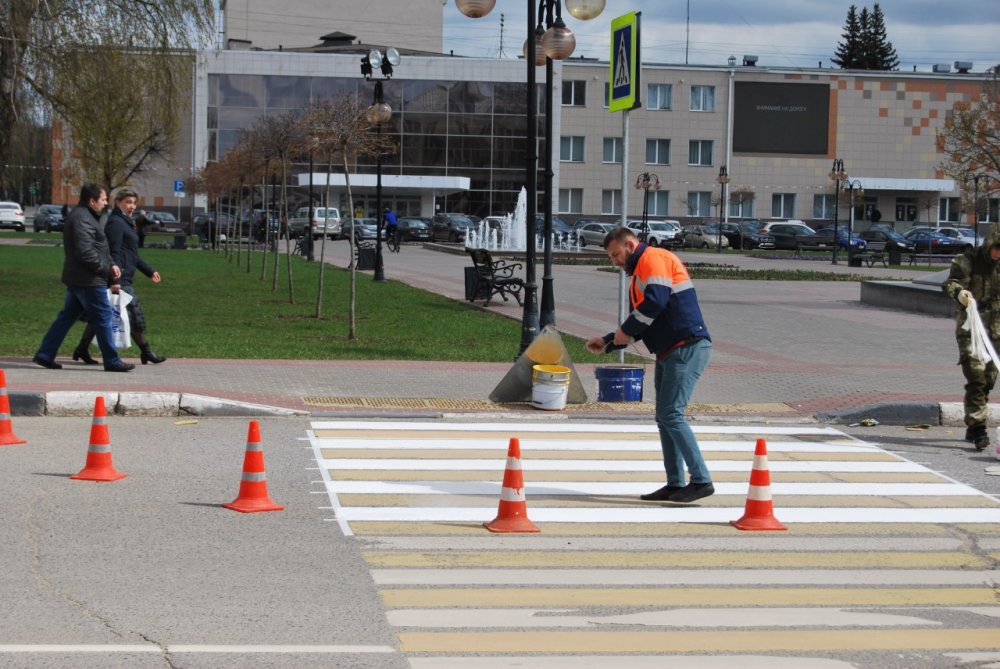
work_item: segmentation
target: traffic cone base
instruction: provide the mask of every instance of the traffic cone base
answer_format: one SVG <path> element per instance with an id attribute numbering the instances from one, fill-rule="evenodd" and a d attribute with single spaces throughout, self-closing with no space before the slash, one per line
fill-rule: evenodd
<path id="1" fill-rule="evenodd" d="M 103 482 L 115 481 L 126 477 L 127 475 L 116 470 L 113 465 L 109 436 L 106 420 L 105 402 L 103 396 L 98 396 L 95 400 L 95 406 L 85 467 L 78 473 L 69 477 L 75 480 L 83 480 Z"/>
<path id="2" fill-rule="evenodd" d="M 759 438 L 756 443 L 755 454 L 750 478 L 748 495 L 743 516 L 737 520 L 730 521 L 731 525 L 741 530 L 756 531 L 784 531 L 788 529 L 776 519 L 773 513 L 773 506 L 770 488 L 770 479 L 767 458 L 766 443 L 763 438 Z"/>
<path id="3" fill-rule="evenodd" d="M 233 502 L 222 504 L 222 507 L 244 513 L 251 513 L 283 510 L 284 507 L 273 502 L 268 494 L 266 477 L 259 425 L 258 421 L 250 421 L 248 432 L 247 443 L 238 496 Z"/>
<path id="4" fill-rule="evenodd" d="M 11 412 L 7 393 L 5 375 L 4 371 L 0 369 L 0 446 L 24 444 L 28 441 L 19 438 L 13 431 L 12 423 L 10 414 Z"/>
<path id="5" fill-rule="evenodd" d="M 528 519 L 524 491 L 523 476 L 520 463 L 520 454 L 519 439 L 511 438 L 509 444 L 508 453 L 497 516 L 493 521 L 483 523 L 484 527 L 493 533 L 537 533 L 541 530 Z"/>

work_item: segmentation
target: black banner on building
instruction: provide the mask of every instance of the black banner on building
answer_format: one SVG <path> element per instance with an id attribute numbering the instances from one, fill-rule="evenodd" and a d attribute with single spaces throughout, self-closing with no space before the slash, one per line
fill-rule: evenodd
<path id="1" fill-rule="evenodd" d="M 735 82 L 734 107 L 733 152 L 738 153 L 798 154 L 828 155 L 830 100 L 829 85 L 783 83 Z"/>

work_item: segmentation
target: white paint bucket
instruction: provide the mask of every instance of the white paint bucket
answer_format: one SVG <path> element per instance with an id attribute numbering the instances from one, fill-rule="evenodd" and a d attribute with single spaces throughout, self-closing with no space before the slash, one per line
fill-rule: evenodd
<path id="1" fill-rule="evenodd" d="M 563 410 L 566 405 L 570 380 L 570 368 L 556 365 L 534 365 L 532 377 L 532 405 L 536 408 L 544 410 Z"/>

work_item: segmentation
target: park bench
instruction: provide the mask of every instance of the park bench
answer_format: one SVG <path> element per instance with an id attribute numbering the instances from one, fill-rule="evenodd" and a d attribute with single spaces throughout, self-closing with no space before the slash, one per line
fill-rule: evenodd
<path id="1" fill-rule="evenodd" d="M 938 254 L 922 252 L 909 253 L 909 265 L 915 265 L 921 262 L 925 262 L 929 263 L 934 262 L 945 262 L 949 263 L 957 256 L 954 254 Z"/>
<path id="2" fill-rule="evenodd" d="M 888 267 L 888 257 L 886 249 L 886 242 L 874 241 L 868 241 L 866 249 L 852 253 L 851 257 L 858 259 L 866 264 L 870 268 L 877 262 L 881 262 L 884 267 Z"/>
<path id="3" fill-rule="evenodd" d="M 803 252 L 811 251 L 814 252 L 828 252 L 832 254 L 834 248 L 832 243 L 821 243 L 817 244 L 801 243 L 797 243 L 795 247 L 795 257 L 801 257 Z"/>
<path id="4" fill-rule="evenodd" d="M 485 299 L 484 306 L 488 306 L 493 296 L 499 294 L 505 302 L 509 300 L 508 296 L 513 296 L 520 306 L 522 302 L 522 294 L 524 287 L 524 280 L 514 275 L 514 271 L 523 267 L 521 263 L 504 260 L 494 260 L 488 250 L 467 248 L 473 264 L 473 268 L 467 268 L 466 277 L 466 299 L 472 303 L 477 299 Z"/>

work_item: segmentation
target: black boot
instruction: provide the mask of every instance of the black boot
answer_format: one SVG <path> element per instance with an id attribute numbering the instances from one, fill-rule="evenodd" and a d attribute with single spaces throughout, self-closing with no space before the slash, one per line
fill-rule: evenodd
<path id="1" fill-rule="evenodd" d="M 142 364 L 144 365 L 148 363 L 158 364 L 167 360 L 167 358 L 159 355 L 152 351 L 149 345 L 147 344 L 141 347 L 140 359 Z"/>
<path id="2" fill-rule="evenodd" d="M 79 360 L 88 365 L 96 365 L 99 363 L 89 354 L 89 346 L 94 335 L 93 331 L 88 324 L 85 329 L 78 346 L 73 350 L 72 358 L 75 362 Z"/>

